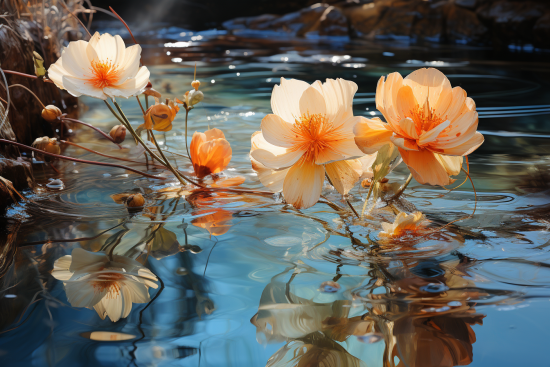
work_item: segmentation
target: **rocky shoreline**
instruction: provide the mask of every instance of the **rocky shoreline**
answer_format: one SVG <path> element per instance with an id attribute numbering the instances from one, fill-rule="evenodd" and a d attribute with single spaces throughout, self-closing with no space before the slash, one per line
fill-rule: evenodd
<path id="1" fill-rule="evenodd" d="M 470 0 L 348 0 L 346 1 L 328 1 L 311 5 L 301 10 L 283 15 L 267 14 L 258 16 L 237 18 L 223 23 L 223 28 L 234 33 L 246 30 L 269 31 L 280 32 L 292 37 L 331 36 L 348 37 L 352 39 L 385 40 L 408 42 L 412 44 L 434 43 L 457 44 L 503 48 L 513 45 L 519 46 L 530 45 L 537 48 L 550 49 L 550 1 Z"/>

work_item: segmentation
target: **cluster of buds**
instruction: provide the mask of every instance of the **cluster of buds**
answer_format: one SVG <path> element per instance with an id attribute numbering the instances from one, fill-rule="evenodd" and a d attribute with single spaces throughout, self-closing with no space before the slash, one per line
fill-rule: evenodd
<path id="1" fill-rule="evenodd" d="M 125 139 L 127 131 L 126 127 L 122 125 L 115 125 L 111 130 L 109 134 L 115 143 L 119 144 L 123 142 Z"/>
<path id="2" fill-rule="evenodd" d="M 51 123 L 58 121 L 58 120 L 63 114 L 61 110 L 57 107 L 53 105 L 47 105 L 42 111 L 41 115 L 43 119 Z"/>
<path id="3" fill-rule="evenodd" d="M 60 155 L 61 150 L 56 138 L 50 138 L 46 136 L 44 137 L 38 138 L 33 142 L 32 147 L 39 149 L 48 153 Z M 43 154 L 37 153 L 36 157 L 47 162 L 50 162 L 54 160 L 54 158 L 42 155 Z"/>

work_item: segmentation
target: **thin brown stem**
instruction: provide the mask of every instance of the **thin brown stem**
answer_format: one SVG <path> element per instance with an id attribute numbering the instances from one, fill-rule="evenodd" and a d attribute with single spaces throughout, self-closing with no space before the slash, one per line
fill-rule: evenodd
<path id="1" fill-rule="evenodd" d="M 172 172 L 180 182 L 183 186 L 184 185 L 186 184 L 182 181 L 184 180 L 196 186 L 203 188 L 205 188 L 205 186 L 191 180 L 181 173 L 175 169 L 173 167 L 167 159 L 160 147 L 156 139 L 152 133 L 151 135 L 152 139 L 157 148 L 157 149 L 164 160 L 166 162 L 167 168 L 171 170 Z"/>
<path id="2" fill-rule="evenodd" d="M 37 76 L 24 73 L 8 70 L 4 70 L 4 73 L 9 74 L 17 75 L 25 77 L 34 79 L 38 79 L 38 77 Z"/>
<path id="3" fill-rule="evenodd" d="M 189 109 L 186 108 L 185 123 L 185 144 L 187 153 L 190 159 L 191 159 L 191 157 L 188 146 L 188 119 Z"/>
<path id="4" fill-rule="evenodd" d="M 393 201 L 397 199 L 402 195 L 404 191 L 411 181 L 413 177 L 412 174 L 410 174 L 407 179 L 406 181 L 395 194 L 391 197 L 389 201 Z"/>
<path id="5" fill-rule="evenodd" d="M 136 96 L 136 98 L 138 102 L 144 116 L 146 115 L 146 111 L 144 109 L 138 96 Z"/>
<path id="6" fill-rule="evenodd" d="M 135 44 L 139 44 L 138 43 L 133 35 L 133 34 L 130 29 L 126 22 L 117 14 L 111 6 L 109 6 L 109 8 L 114 15 L 121 21 L 128 31 Z"/>
<path id="7" fill-rule="evenodd" d="M 64 156 L 47 152 L 42 150 L 27 146 L 26 145 L 9 140 L 4 139 L 0 139 L 0 143 L 8 144 L 13 145 L 49 156 L 60 159 L 81 163 L 112 167 L 125 169 L 142 175 L 149 178 L 160 179 L 165 179 L 165 178 L 149 174 L 132 168 L 127 166 L 109 163 L 91 161 L 74 158 Z"/>
<path id="8" fill-rule="evenodd" d="M 117 160 L 125 161 L 134 163 L 143 164 L 142 162 L 137 161 L 125 158 L 108 155 L 85 147 L 75 143 L 69 141 L 61 140 L 60 139 L 60 143 L 62 143 L 74 146 L 85 150 L 98 155 L 109 158 Z M 156 166 L 159 167 L 165 167 L 163 166 Z"/>
<path id="9" fill-rule="evenodd" d="M 113 138 L 101 130 L 97 128 L 92 125 L 76 119 L 64 117 L 62 117 L 62 121 L 67 121 L 77 123 L 88 127 L 96 131 L 115 144 L 120 148 L 118 149 L 122 149 L 122 146 L 121 146 L 115 142 L 114 142 Z"/>
<path id="10" fill-rule="evenodd" d="M 9 88 L 18 87 L 24 88 L 26 90 L 32 94 L 40 104 L 44 110 L 45 108 L 45 106 L 36 94 L 31 90 L 25 86 L 20 84 L 13 84 L 9 86 Z"/>

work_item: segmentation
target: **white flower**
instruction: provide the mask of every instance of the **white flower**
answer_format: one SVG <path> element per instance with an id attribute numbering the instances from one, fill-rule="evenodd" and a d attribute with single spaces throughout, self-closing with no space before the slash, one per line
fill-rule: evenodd
<path id="1" fill-rule="evenodd" d="M 149 270 L 136 261 L 127 257 L 117 255 L 113 255 L 113 261 L 104 253 L 89 252 L 80 248 L 75 248 L 70 255 L 64 256 L 55 261 L 52 276 L 63 281 L 68 300 L 73 307 L 79 307 L 94 308 L 102 320 L 107 316 L 114 322 L 129 315 L 132 308 L 132 303 L 146 303 L 150 301 L 148 287 L 157 288 L 157 277 Z"/>
<path id="2" fill-rule="evenodd" d="M 123 40 L 119 35 L 112 36 L 106 33 L 101 36 L 97 31 L 89 42 L 81 40 L 71 42 L 63 51 L 61 56 L 48 70 L 48 77 L 61 89 L 65 89 L 71 94 L 78 97 L 84 95 L 105 100 L 109 97 L 120 97 L 127 98 L 141 94 L 149 82 L 150 71 L 144 66 L 140 67 L 141 46 L 135 45 L 126 48 Z"/>
<path id="3" fill-rule="evenodd" d="M 312 84 L 297 80 L 287 80 L 282 77 L 280 86 L 275 86 L 271 98 L 272 113 L 263 118 L 260 132 L 253 133 L 251 155 L 253 167 L 257 172 L 261 182 L 272 191 L 282 191 L 286 201 L 298 209 L 311 207 L 317 202 L 321 194 L 326 173 L 336 190 L 343 195 L 347 194 L 364 172 L 361 160 L 364 155 L 355 144 L 352 128 L 363 118 L 353 116 L 352 101 L 357 88 L 355 83 L 341 79 L 327 79 L 325 83 L 318 81 Z M 369 160 L 374 161 L 373 155 Z"/>

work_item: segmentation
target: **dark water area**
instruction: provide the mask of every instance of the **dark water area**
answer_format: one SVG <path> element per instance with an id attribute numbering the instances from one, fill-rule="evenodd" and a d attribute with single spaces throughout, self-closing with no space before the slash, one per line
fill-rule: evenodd
<path id="1" fill-rule="evenodd" d="M 233 158 L 223 177 L 245 176 L 244 188 L 263 190 L 249 160 L 251 134 L 259 130 L 262 118 L 271 111 L 269 96 L 281 77 L 312 81 L 339 77 L 357 82 L 359 89 L 354 100 L 354 115 L 381 118 L 375 106 L 376 83 L 381 76 L 397 70 L 404 76 L 418 68 L 434 66 L 446 74 L 453 86 L 461 86 L 476 103 L 485 143 L 468 159 L 477 194 L 477 204 L 470 182 L 453 191 L 411 183 L 398 207 L 423 211 L 433 229 L 457 219 L 466 218 L 428 236 L 390 241 L 379 235 L 381 221 L 393 222 L 393 211 L 382 202 L 375 203 L 370 217 L 362 222 L 322 201 L 310 209 L 298 211 L 283 203 L 281 196 L 224 192 L 196 193 L 174 181 L 151 180 L 120 169 L 56 162 L 58 173 L 37 160 L 33 168 L 42 193 L 7 210 L 3 237 L 17 249 L 13 264 L 5 264 L 0 282 L 0 359 L 2 366 L 395 366 L 402 367 L 547 365 L 547 356 L 541 342 L 550 336 L 550 254 L 549 250 L 550 76 L 548 53 L 529 49 L 500 51 L 462 46 L 411 46 L 394 43 L 368 43 L 336 38 L 291 39 L 272 34 L 227 34 L 222 31 L 195 32 L 172 27 L 136 34 L 144 41 L 143 62 L 150 67 L 152 85 L 165 96 L 181 96 L 190 88 L 195 62 L 205 99 L 190 115 L 190 133 L 214 127 L 222 129 L 233 150 Z M 52 276 L 55 261 L 79 248 L 93 252 L 102 251 L 137 260 L 158 277 L 157 288 L 149 288 L 150 303 L 134 303 L 128 316 L 116 322 L 100 318 L 95 310 L 70 306 L 63 282 Z M 136 154 L 128 137 L 123 152 L 87 130 L 77 129 L 72 141 L 97 151 L 127 157 Z M 107 131 L 117 123 L 101 101 L 81 97 L 83 108 L 81 119 Z M 184 118 L 178 116 L 172 131 L 156 136 L 172 153 L 185 152 Z M 119 200 L 121 195 L 142 192 L 147 202 L 143 211 L 129 213 Z M 133 99 L 119 101 L 134 127 L 142 123 L 140 108 Z M 358 185 L 350 193 L 351 204 L 361 209 L 368 191 Z M 102 161 L 108 160 L 71 146 L 64 155 Z M 388 176 L 391 182 L 403 182 L 410 173 L 402 163 Z M 323 192 L 329 200 L 344 208 L 342 197 L 327 186 Z M 173 155 L 181 169 L 191 171 L 188 159 Z M 145 170 L 144 164 L 128 163 L 132 167 Z M 149 173 L 161 172 L 149 165 Z"/>

